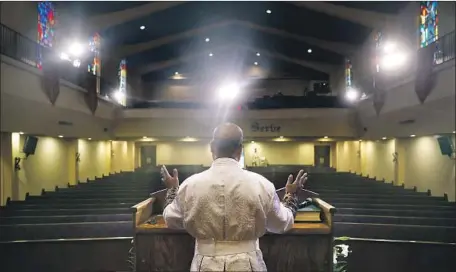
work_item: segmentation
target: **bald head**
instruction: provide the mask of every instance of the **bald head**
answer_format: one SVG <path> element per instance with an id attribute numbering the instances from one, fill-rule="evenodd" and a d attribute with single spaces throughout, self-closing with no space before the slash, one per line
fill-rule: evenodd
<path id="1" fill-rule="evenodd" d="M 238 126 L 232 123 L 224 123 L 215 128 L 211 145 L 211 151 L 213 154 L 214 159 L 224 157 L 239 160 L 242 151 L 243 133 L 242 129 Z"/>

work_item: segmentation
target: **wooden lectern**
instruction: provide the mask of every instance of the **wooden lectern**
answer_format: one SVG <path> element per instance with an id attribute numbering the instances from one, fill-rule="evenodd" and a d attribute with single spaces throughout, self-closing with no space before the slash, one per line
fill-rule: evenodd
<path id="1" fill-rule="evenodd" d="M 296 223 L 291 230 L 283 234 L 267 234 L 260 239 L 260 246 L 268 271 L 283 271 L 322 272 L 331 272 L 333 267 L 333 226 L 332 217 L 336 209 L 319 198 L 313 198 L 314 203 L 320 207 L 324 215 L 322 223 Z M 191 262 L 194 255 L 194 238 L 182 230 L 176 230 L 168 229 L 161 215 L 166 191 L 162 190 L 150 195 L 151 197 L 132 207 L 135 233 L 134 242 L 136 257 L 136 272 L 155 271 L 189 271 Z"/>

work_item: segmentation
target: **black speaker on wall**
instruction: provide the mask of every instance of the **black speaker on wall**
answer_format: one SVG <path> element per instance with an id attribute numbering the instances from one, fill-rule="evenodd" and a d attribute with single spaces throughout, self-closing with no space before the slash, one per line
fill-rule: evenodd
<path id="1" fill-rule="evenodd" d="M 35 154 L 36 146 L 37 146 L 38 138 L 33 136 L 27 136 L 24 143 L 23 149 L 23 153 L 25 153 L 26 157 L 30 155 L 31 155 Z"/>
<path id="2" fill-rule="evenodd" d="M 438 141 L 442 156 L 443 155 L 447 155 L 451 157 L 453 152 L 454 148 L 452 140 L 450 136 L 439 136 L 441 137 L 437 137 L 437 141 Z"/>

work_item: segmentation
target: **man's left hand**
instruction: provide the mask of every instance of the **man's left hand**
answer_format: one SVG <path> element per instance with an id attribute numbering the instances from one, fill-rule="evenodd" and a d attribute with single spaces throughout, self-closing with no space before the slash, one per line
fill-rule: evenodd
<path id="1" fill-rule="evenodd" d="M 173 171 L 173 175 L 171 176 L 168 171 L 165 165 L 163 165 L 160 172 L 162 177 L 162 180 L 165 184 L 168 189 L 174 188 L 178 188 L 179 186 L 178 172 L 177 169 L 174 169 Z"/>

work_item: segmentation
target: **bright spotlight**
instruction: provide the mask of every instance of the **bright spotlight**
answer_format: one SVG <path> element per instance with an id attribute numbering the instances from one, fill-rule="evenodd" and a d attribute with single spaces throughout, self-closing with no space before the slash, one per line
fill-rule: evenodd
<path id="1" fill-rule="evenodd" d="M 269 10 L 266 10 L 267 15 L 268 14 L 271 14 L 272 13 L 271 10 L 267 9 Z"/>
<path id="2" fill-rule="evenodd" d="M 309 48 L 307 51 L 308 53 L 312 53 L 312 49 Z"/>
<path id="3" fill-rule="evenodd" d="M 125 100 L 125 95 L 124 93 L 120 91 L 116 91 L 113 96 L 115 100 L 119 103 L 123 103 L 124 98 Z"/>
<path id="4" fill-rule="evenodd" d="M 236 97 L 239 92 L 239 88 L 237 85 L 233 84 L 225 86 L 224 86 L 219 89 L 219 94 L 220 98 L 225 99 L 232 99 Z"/>
<path id="5" fill-rule="evenodd" d="M 386 140 L 387 138 L 386 137 L 382 137 L 382 140 Z"/>
<path id="6" fill-rule="evenodd" d="M 260 53 L 258 52 L 257 51 L 256 56 L 260 56 Z"/>
<path id="7" fill-rule="evenodd" d="M 346 91 L 345 95 L 346 99 L 351 102 L 352 102 L 358 99 L 359 95 L 359 92 L 356 90 L 352 88 L 350 88 Z"/>
<path id="8" fill-rule="evenodd" d="M 70 60 L 70 56 L 69 58 L 68 54 L 62 52 L 59 57 L 60 57 L 60 59 L 69 61 Z"/>
<path id="9" fill-rule="evenodd" d="M 140 30 L 144 30 L 146 28 L 143 24 L 141 27 L 140 25 Z"/>
<path id="10" fill-rule="evenodd" d="M 391 70 L 396 69 L 404 65 L 406 61 L 406 55 L 403 53 L 397 52 L 399 53 L 389 54 L 383 57 L 381 64 L 381 68 L 385 69 L 386 70 Z"/>
<path id="11" fill-rule="evenodd" d="M 179 74 L 176 70 L 175 75 L 179 75 Z"/>
<path id="12" fill-rule="evenodd" d="M 74 60 L 72 64 L 73 64 L 73 66 L 77 68 L 80 67 L 81 63 L 80 60 L 76 59 L 77 60 Z"/>
<path id="13" fill-rule="evenodd" d="M 210 40 L 210 38 L 206 38 L 205 41 L 205 42 L 209 42 Z"/>
<path id="14" fill-rule="evenodd" d="M 258 62 L 254 62 L 254 65 L 257 66 L 258 64 Z"/>
<path id="15" fill-rule="evenodd" d="M 69 50 L 70 54 L 77 57 L 81 56 L 84 50 L 83 46 L 81 44 L 77 43 L 73 43 L 69 48 Z"/>
<path id="16" fill-rule="evenodd" d="M 417 136 L 413 134 L 411 135 L 409 136 L 411 137 L 415 137 Z"/>
<path id="17" fill-rule="evenodd" d="M 213 55 L 213 53 L 209 53 L 209 57 L 212 57 Z"/>
<path id="18" fill-rule="evenodd" d="M 387 53 L 389 53 L 396 49 L 396 44 L 392 42 L 387 42 L 383 47 L 384 51 Z"/>

